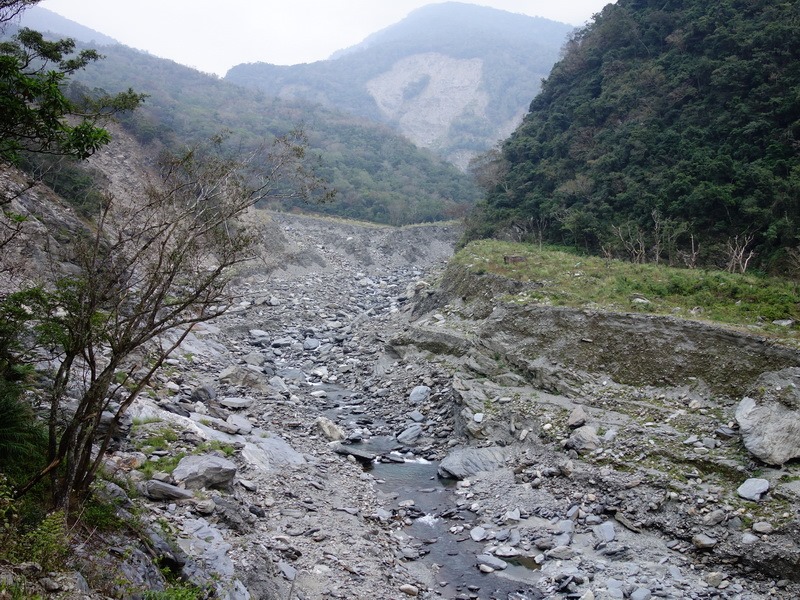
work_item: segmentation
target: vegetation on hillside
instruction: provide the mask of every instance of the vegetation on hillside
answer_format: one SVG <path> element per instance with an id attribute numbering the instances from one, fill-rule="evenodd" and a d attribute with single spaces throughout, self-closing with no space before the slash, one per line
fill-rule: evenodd
<path id="1" fill-rule="evenodd" d="M 713 264 L 740 271 L 756 263 L 769 270 L 785 269 L 791 248 L 797 248 L 800 218 L 800 3 L 765 0 L 680 1 L 674 0 L 621 0 L 603 10 L 591 24 L 573 35 L 522 124 L 488 166 L 488 198 L 471 222 L 470 236 L 502 235 L 559 242 L 640 262 L 651 260 L 690 265 Z"/>
<path id="2" fill-rule="evenodd" d="M 335 202 L 310 205 L 294 200 L 279 200 L 272 207 L 296 208 L 386 224 L 398 225 L 447 219 L 464 214 L 480 196 L 478 190 L 468 178 L 451 165 L 418 148 L 386 127 L 306 103 L 283 101 L 258 91 L 246 89 L 165 59 L 160 59 L 123 46 L 110 46 L 103 49 L 104 59 L 77 75 L 74 81 L 89 89 L 120 90 L 131 86 L 149 96 L 139 111 L 120 120 L 143 142 L 178 149 L 183 145 L 200 142 L 224 130 L 235 144 L 234 151 L 247 153 L 275 137 L 285 135 L 299 126 L 308 138 L 308 157 L 316 157 L 315 173 L 337 190 Z"/>
<path id="3" fill-rule="evenodd" d="M 791 323 L 800 320 L 800 284 L 786 279 L 752 274 L 729 273 L 721 270 L 687 269 L 651 264 L 637 264 L 626 261 L 581 255 L 570 249 L 488 239 L 471 242 L 457 253 L 451 263 L 478 273 L 491 273 L 526 283 L 526 290 L 508 299 L 512 302 L 669 315 L 745 327 L 787 339 L 796 338 L 797 334 Z"/>
<path id="4" fill-rule="evenodd" d="M 498 127 L 516 117 L 539 89 L 540 81 L 550 70 L 571 27 L 562 23 L 456 2 L 447 2 L 421 7 L 401 22 L 372 35 L 359 45 L 336 53 L 330 60 L 290 66 L 281 66 L 264 63 L 241 64 L 231 68 L 225 80 L 259 89 L 273 96 L 285 95 L 305 99 L 377 121 L 387 121 L 367 89 L 367 81 L 390 70 L 397 60 L 413 55 L 433 52 L 459 59 L 481 59 L 483 63 L 483 87 L 488 97 L 486 114 L 462 119 L 452 125 L 448 147 L 437 149 L 442 156 L 461 151 L 482 152 L 496 140 Z M 421 92 L 427 83 L 422 78 L 404 92 L 409 95 Z"/>

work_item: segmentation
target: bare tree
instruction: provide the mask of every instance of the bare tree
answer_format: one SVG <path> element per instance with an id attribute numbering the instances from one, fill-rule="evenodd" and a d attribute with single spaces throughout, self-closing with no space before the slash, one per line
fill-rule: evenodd
<path id="1" fill-rule="evenodd" d="M 728 272 L 735 273 L 733 272 L 745 273 L 748 267 L 749 263 L 755 255 L 755 251 L 748 248 L 755 238 L 755 234 L 745 232 L 740 235 L 736 235 L 726 241 L 726 268 Z"/>
<path id="2" fill-rule="evenodd" d="M 164 161 L 159 184 L 148 185 L 141 201 L 106 196 L 93 233 L 75 242 L 69 258 L 78 268 L 78 273 L 58 280 L 36 309 L 39 330 L 60 352 L 49 398 L 49 433 L 48 464 L 17 492 L 19 496 L 48 474 L 53 479 L 54 503 L 67 510 L 72 496 L 82 497 L 87 492 L 122 417 L 161 366 L 191 331 L 192 326 L 223 314 L 232 301 L 227 291 L 232 267 L 252 256 L 252 238 L 237 220 L 258 201 L 277 193 L 310 194 L 318 183 L 302 172 L 303 149 L 290 139 L 278 140 L 270 159 L 257 178 L 239 161 L 222 157 L 219 144 L 193 148 L 181 156 Z M 80 390 L 77 408 L 63 424 L 61 415 L 68 389 L 77 385 Z M 111 427 L 100 436 L 98 430 L 103 413 L 112 413 Z M 286 187 L 291 179 L 297 185 Z"/>
<path id="3" fill-rule="evenodd" d="M 620 241 L 624 250 L 629 256 L 632 262 L 636 264 L 642 264 L 646 262 L 647 250 L 644 231 L 636 224 L 630 221 L 628 221 L 620 225 L 612 225 L 611 228 L 614 234 Z"/>
<path id="4" fill-rule="evenodd" d="M 690 249 L 688 252 L 684 251 L 677 252 L 687 268 L 692 269 L 696 269 L 700 251 L 700 245 L 695 240 L 693 232 L 690 236 Z"/>

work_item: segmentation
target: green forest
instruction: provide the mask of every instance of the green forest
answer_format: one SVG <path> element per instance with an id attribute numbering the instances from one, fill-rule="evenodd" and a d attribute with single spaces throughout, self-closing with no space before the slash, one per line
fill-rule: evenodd
<path id="1" fill-rule="evenodd" d="M 800 214 L 800 3 L 769 0 L 618 0 L 572 36 L 522 124 L 495 155 L 486 156 L 476 170 L 488 195 L 470 221 L 469 237 L 496 236 L 573 245 L 587 251 L 642 262 L 719 266 L 743 272 L 750 265 L 778 273 L 797 261 Z"/>
<path id="2" fill-rule="evenodd" d="M 271 204 L 272 208 L 300 209 L 392 225 L 434 221 L 463 216 L 479 197 L 479 191 L 469 178 L 456 168 L 398 135 L 386 126 L 303 102 L 279 100 L 259 91 L 246 89 L 208 74 L 119 45 L 102 48 L 103 59 L 74 74 L 71 94 L 78 96 L 106 91 L 115 92 L 132 88 L 147 96 L 137 111 L 120 117 L 121 123 L 143 143 L 174 150 L 224 133 L 237 152 L 244 154 L 297 128 L 303 131 L 308 140 L 308 159 L 317 176 L 337 192 L 333 202 L 309 205 L 297 200 L 279 200 Z M 48 182 L 62 193 L 68 189 L 83 190 L 87 175 L 73 172 L 62 169 L 62 180 Z"/>

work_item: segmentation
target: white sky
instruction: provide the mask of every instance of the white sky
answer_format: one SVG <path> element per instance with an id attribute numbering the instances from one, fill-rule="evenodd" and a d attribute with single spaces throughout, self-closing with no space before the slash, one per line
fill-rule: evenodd
<path id="1" fill-rule="evenodd" d="M 400 21 L 414 9 L 437 2 L 430 0 L 227 0 L 217 0 L 43 0 L 40 6 L 114 38 L 122 43 L 209 73 L 224 75 L 229 68 L 243 62 L 266 62 L 276 64 L 293 64 L 323 60 L 337 50 L 357 44 L 370 34 Z M 533 16 L 539 16 L 580 26 L 613 0 L 478 0 L 470 3 Z"/>

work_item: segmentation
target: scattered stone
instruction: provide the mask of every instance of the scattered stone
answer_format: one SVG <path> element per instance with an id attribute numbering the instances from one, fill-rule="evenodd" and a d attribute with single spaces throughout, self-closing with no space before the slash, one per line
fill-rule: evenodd
<path id="1" fill-rule="evenodd" d="M 414 410 L 408 415 L 411 420 L 417 423 L 421 423 L 425 421 L 425 417 L 422 413 L 417 410 Z"/>
<path id="2" fill-rule="evenodd" d="M 631 600 L 650 600 L 652 597 L 652 590 L 645 588 L 638 588 L 633 591 L 630 597 Z"/>
<path id="3" fill-rule="evenodd" d="M 578 406 L 573 410 L 568 419 L 567 424 L 568 428 L 575 429 L 581 427 L 586 424 L 587 419 L 588 421 L 588 416 L 583 406 Z"/>
<path id="4" fill-rule="evenodd" d="M 607 543 L 613 542 L 616 538 L 616 532 L 613 523 L 610 521 L 606 521 L 592 529 L 599 541 Z"/>
<path id="5" fill-rule="evenodd" d="M 191 491 L 163 482 L 155 480 L 149 480 L 143 484 L 142 489 L 144 495 L 153 500 L 183 500 L 192 498 L 193 494 Z"/>
<path id="6" fill-rule="evenodd" d="M 600 438 L 598 437 L 596 427 L 585 425 L 576 429 L 568 439 L 565 446 L 566 448 L 574 450 L 580 454 L 585 454 L 596 450 L 600 445 Z"/>
<path id="7" fill-rule="evenodd" d="M 429 399 L 431 391 L 430 387 L 426 386 L 418 386 L 413 388 L 409 396 L 409 399 L 412 404 L 420 404 L 425 402 Z"/>
<path id="8" fill-rule="evenodd" d="M 419 587 L 409 584 L 405 584 L 400 586 L 399 590 L 409 596 L 416 597 L 419 595 Z"/>
<path id="9" fill-rule="evenodd" d="M 237 470 L 236 465 L 230 460 L 214 455 L 191 455 L 183 458 L 173 472 L 173 477 L 177 482 L 182 483 L 188 488 L 192 489 L 209 488 L 220 488 L 225 489 L 230 487 Z"/>
<path id="10" fill-rule="evenodd" d="M 800 368 L 795 367 L 761 375 L 754 385 L 755 390 L 759 390 L 758 398 L 744 397 L 737 408 L 735 416 L 745 447 L 753 454 L 767 464 L 779 466 L 794 458 L 800 457 L 800 387 Z"/>
<path id="11" fill-rule="evenodd" d="M 415 442 L 423 433 L 423 429 L 422 425 L 418 424 L 414 424 L 407 428 L 399 434 L 397 436 L 397 441 L 403 444 L 411 444 Z"/>
<path id="12" fill-rule="evenodd" d="M 743 483 L 737 490 L 739 496 L 745 499 L 758 502 L 766 492 L 771 488 L 768 480 L 759 478 L 750 478 Z"/>
<path id="13" fill-rule="evenodd" d="M 483 471 L 491 471 L 504 467 L 506 458 L 506 451 L 499 447 L 487 447 L 483 448 L 464 448 L 454 451 L 442 460 L 438 468 L 439 475 L 446 478 L 464 479 Z"/>
<path id="14" fill-rule="evenodd" d="M 324 437 L 330 441 L 343 441 L 346 437 L 346 433 L 341 427 L 328 418 L 320 415 L 315 421 L 316 426 L 320 430 Z"/>
<path id="15" fill-rule="evenodd" d="M 488 532 L 484 528 L 480 526 L 475 526 L 470 531 L 470 536 L 474 541 L 479 542 L 485 540 L 488 536 Z"/>
<path id="16" fill-rule="evenodd" d="M 718 540 L 703 533 L 693 536 L 692 541 L 693 545 L 698 549 L 710 549 L 716 546 L 718 542 Z"/>
<path id="17" fill-rule="evenodd" d="M 574 549 L 569 547 L 565 545 L 560 545 L 546 552 L 546 556 L 549 558 L 559 560 L 568 560 L 574 557 L 576 553 Z"/>
<path id="18" fill-rule="evenodd" d="M 769 534 L 773 532 L 773 527 L 770 522 L 761 521 L 759 522 L 755 522 L 752 526 L 752 530 L 756 533 L 764 535 Z"/>

